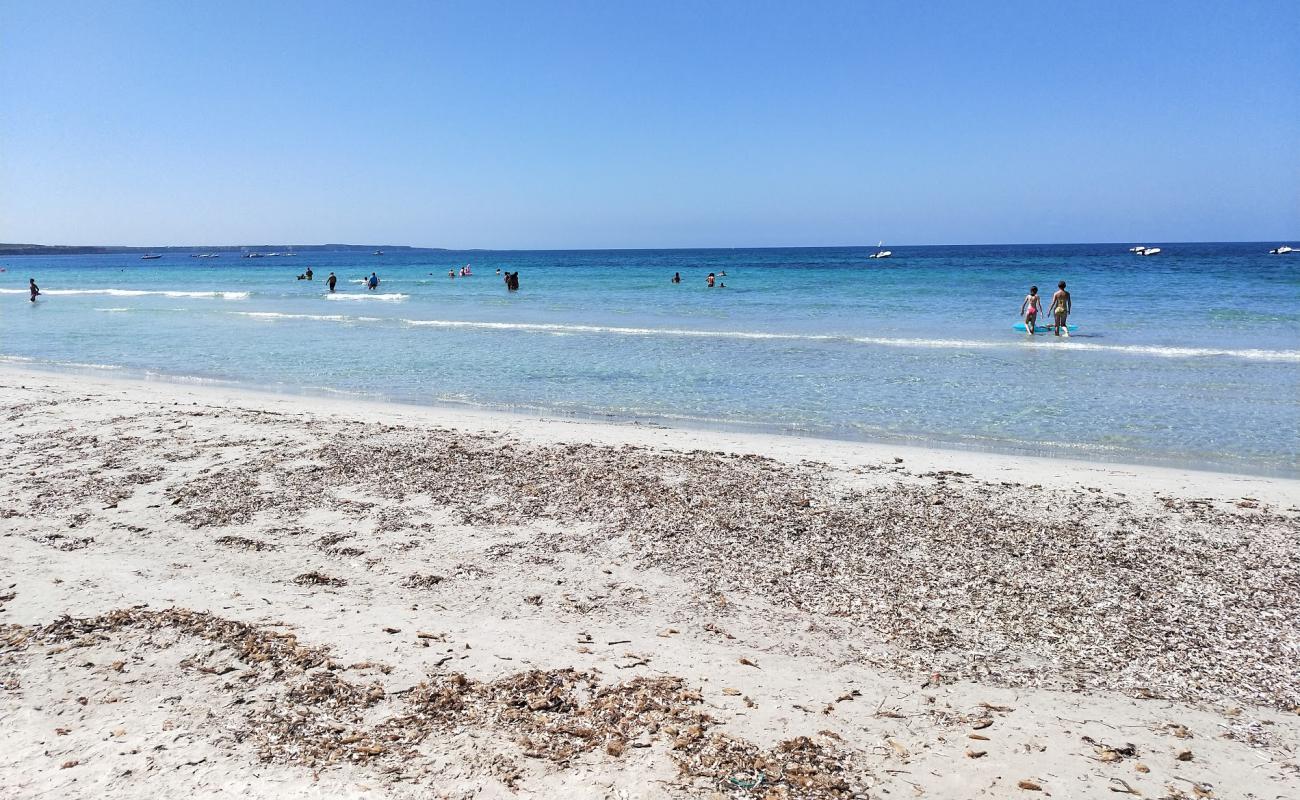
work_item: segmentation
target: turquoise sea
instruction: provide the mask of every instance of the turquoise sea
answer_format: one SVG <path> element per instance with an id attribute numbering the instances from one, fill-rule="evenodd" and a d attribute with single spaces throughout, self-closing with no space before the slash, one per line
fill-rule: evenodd
<path id="1" fill-rule="evenodd" d="M 109 370 L 116 374 L 244 384 L 287 391 L 726 428 L 738 427 L 836 438 L 898 441 L 1092 459 L 1199 466 L 1245 472 L 1300 476 L 1300 254 L 1268 255 L 1273 243 L 1164 244 L 1158 257 L 1137 257 L 1123 245 L 893 247 L 892 259 L 868 260 L 872 248 L 499 252 L 314 252 L 251 259 L 229 252 L 208 260 L 171 252 L 156 261 L 129 255 L 0 256 L 0 361 L 40 368 Z M 1033 283 L 1049 298 L 1058 280 L 1067 280 L 1075 305 L 1072 338 L 1028 337 L 1013 331 L 1022 297 Z M 496 270 L 520 272 L 520 291 L 508 292 Z M 724 273 L 725 288 L 705 288 L 708 272 Z M 44 292 L 36 303 L 27 302 L 29 276 Z M 382 282 L 372 293 L 360 281 L 373 270 Z M 339 277 L 338 292 L 328 294 L 324 280 L 331 270 Z M 467 264 L 475 274 L 451 279 L 447 271 Z M 315 281 L 294 279 L 310 265 Z"/>

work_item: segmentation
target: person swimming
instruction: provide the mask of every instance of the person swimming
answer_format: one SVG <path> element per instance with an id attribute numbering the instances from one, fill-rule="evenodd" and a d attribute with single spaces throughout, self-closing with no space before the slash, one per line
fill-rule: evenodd
<path id="1" fill-rule="evenodd" d="M 1068 316 L 1072 310 L 1072 301 L 1070 293 L 1066 289 L 1066 282 L 1062 281 L 1058 283 L 1058 291 L 1053 295 L 1051 303 L 1051 312 L 1054 318 L 1054 335 L 1059 336 L 1064 328 L 1067 338 L 1069 334 L 1067 323 Z"/>
<path id="2" fill-rule="evenodd" d="M 1029 293 L 1024 299 L 1020 311 L 1024 319 L 1027 332 L 1032 336 L 1034 333 L 1037 317 L 1041 312 L 1041 299 L 1038 294 L 1038 286 L 1031 286 Z"/>
<path id="3" fill-rule="evenodd" d="M 380 282 L 375 272 L 373 272 L 366 282 L 367 288 L 372 291 L 378 288 Z"/>

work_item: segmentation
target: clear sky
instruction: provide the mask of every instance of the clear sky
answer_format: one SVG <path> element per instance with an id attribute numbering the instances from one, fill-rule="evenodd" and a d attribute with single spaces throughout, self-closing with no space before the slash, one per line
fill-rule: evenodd
<path id="1" fill-rule="evenodd" d="M 383 243 L 482 248 L 658 247 L 1017 242 L 1280 240 L 1300 238 L 1300 4 L 1293 0 L 850 2 L 290 2 L 77 2 L 0 0 L 0 241 L 75 244 Z"/>

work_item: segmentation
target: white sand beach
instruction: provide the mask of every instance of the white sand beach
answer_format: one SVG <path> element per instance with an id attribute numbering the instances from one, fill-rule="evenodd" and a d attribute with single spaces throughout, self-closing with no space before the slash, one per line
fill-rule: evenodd
<path id="1" fill-rule="evenodd" d="M 0 797 L 658 798 L 1300 797 L 1300 481 L 1205 472 L 381 404 L 0 368 Z"/>

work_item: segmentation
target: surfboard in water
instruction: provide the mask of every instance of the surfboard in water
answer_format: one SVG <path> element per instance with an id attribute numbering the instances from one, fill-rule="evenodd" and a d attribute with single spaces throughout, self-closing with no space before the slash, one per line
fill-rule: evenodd
<path id="1" fill-rule="evenodd" d="M 1035 325 L 1034 333 L 1052 333 L 1055 327 L 1047 326 Z M 1014 324 L 1013 328 L 1020 332 L 1028 332 L 1024 322 Z M 1074 332 L 1078 326 L 1066 324 L 1065 328 L 1067 332 Z"/>

